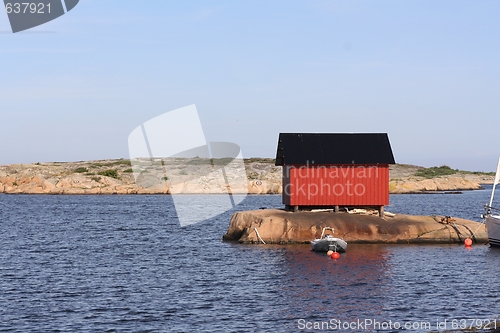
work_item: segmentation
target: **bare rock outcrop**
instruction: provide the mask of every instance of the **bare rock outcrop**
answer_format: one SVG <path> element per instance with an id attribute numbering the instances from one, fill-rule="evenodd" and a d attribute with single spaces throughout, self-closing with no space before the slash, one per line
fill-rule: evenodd
<path id="1" fill-rule="evenodd" d="M 207 161 L 197 158 L 192 159 L 174 160 L 168 166 L 169 171 L 175 174 L 176 179 L 185 179 L 185 183 L 169 184 L 168 177 L 162 174 L 145 173 L 141 181 L 137 184 L 133 175 L 133 167 L 128 159 L 75 162 L 59 162 L 28 164 L 0 165 L 0 193 L 49 194 L 168 194 L 171 190 L 168 185 L 176 186 L 174 193 L 183 193 L 202 194 L 219 193 L 224 190 L 225 185 L 205 173 Z M 430 179 L 415 176 L 415 173 L 423 167 L 399 164 L 390 166 L 390 193 L 419 193 L 431 191 L 447 191 L 472 190 L 481 188 L 480 184 L 493 182 L 494 176 L 476 173 L 466 173 L 462 172 L 444 177 L 437 177 Z M 273 159 L 253 158 L 245 160 L 245 170 L 241 173 L 247 177 L 242 179 L 238 183 L 246 184 L 246 188 L 232 189 L 234 193 L 241 193 L 247 190 L 249 194 L 280 194 L 282 190 L 282 168 L 274 165 Z"/>
<path id="2" fill-rule="evenodd" d="M 312 239 L 319 238 L 324 227 L 334 227 L 336 237 L 341 237 L 349 243 L 458 243 L 463 242 L 465 238 L 471 238 L 475 241 L 481 243 L 487 243 L 487 234 L 484 224 L 459 218 L 447 218 L 440 216 L 417 216 L 398 214 L 382 218 L 372 215 L 325 212 L 290 212 L 274 209 L 237 212 L 232 216 L 227 233 L 223 238 L 229 240 L 245 243 L 261 243 L 261 239 L 266 243 L 309 243 Z"/>
<path id="3" fill-rule="evenodd" d="M 451 177 L 441 177 L 430 179 L 416 179 L 394 180 L 390 181 L 390 192 L 395 194 L 408 193 L 418 193 L 434 191 L 449 191 L 472 190 L 482 189 L 479 183 L 464 177 Z"/>

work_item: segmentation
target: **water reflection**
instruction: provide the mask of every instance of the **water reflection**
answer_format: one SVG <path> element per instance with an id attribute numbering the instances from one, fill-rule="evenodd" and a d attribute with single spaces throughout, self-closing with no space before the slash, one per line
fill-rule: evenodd
<path id="1" fill-rule="evenodd" d="M 489 267 L 495 271 L 499 256 L 486 246 L 476 245 L 470 248 L 455 244 L 442 245 L 416 246 L 394 246 L 395 255 L 390 260 L 392 269 L 389 273 L 393 290 L 387 300 L 385 310 L 394 320 L 417 321 L 425 321 L 433 323 L 437 321 L 467 318 L 482 318 L 488 314 L 485 310 L 485 304 L 490 302 L 489 297 L 496 297 L 494 290 L 498 290 L 498 280 L 497 275 L 487 271 Z M 486 263 L 490 262 L 491 266 Z"/>
<path id="2" fill-rule="evenodd" d="M 344 321 L 354 321 L 358 319 L 373 318 L 380 316 L 383 312 L 384 303 L 390 288 L 388 275 L 390 251 L 383 245 L 372 245 L 354 244 L 349 246 L 348 251 L 342 254 L 340 259 L 332 260 L 323 253 L 312 252 L 309 245 L 289 247 L 285 254 L 285 264 L 287 268 L 287 283 L 284 292 L 289 303 L 289 313 L 297 314 L 297 317 L 289 319 L 323 320 L 338 319 Z"/>

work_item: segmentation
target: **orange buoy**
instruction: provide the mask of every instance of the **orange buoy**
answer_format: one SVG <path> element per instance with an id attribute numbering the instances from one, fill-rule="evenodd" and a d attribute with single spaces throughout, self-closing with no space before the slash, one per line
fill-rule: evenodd
<path id="1" fill-rule="evenodd" d="M 472 244 L 472 240 L 470 238 L 466 238 L 464 242 L 465 246 L 471 246 Z"/>
<path id="2" fill-rule="evenodd" d="M 338 252 L 334 252 L 331 254 L 331 258 L 333 259 L 337 259 L 340 258 L 340 254 Z"/>
<path id="3" fill-rule="evenodd" d="M 331 256 L 334 252 L 331 250 L 330 249 L 327 253 L 327 256 Z"/>

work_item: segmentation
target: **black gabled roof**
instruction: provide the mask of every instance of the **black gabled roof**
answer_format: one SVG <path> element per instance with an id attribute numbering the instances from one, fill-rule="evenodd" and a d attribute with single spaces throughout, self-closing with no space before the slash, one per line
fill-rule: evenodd
<path id="1" fill-rule="evenodd" d="M 275 165 L 290 165 L 321 164 L 395 164 L 395 162 L 387 133 L 356 133 L 352 134 L 344 133 L 280 133 L 278 143 Z"/>

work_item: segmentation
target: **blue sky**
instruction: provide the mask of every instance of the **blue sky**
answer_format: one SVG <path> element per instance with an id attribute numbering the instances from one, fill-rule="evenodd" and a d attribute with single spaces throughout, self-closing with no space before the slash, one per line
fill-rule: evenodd
<path id="1" fill-rule="evenodd" d="M 180 107 L 196 104 L 208 141 L 228 141 L 240 144 L 244 157 L 274 157 L 279 132 L 388 132 L 397 162 L 429 166 L 447 164 L 455 168 L 488 171 L 495 170 L 500 148 L 500 136 L 496 130 L 500 119 L 500 19 L 500 2 L 487 1 L 176 1 L 82 0 L 71 12 L 51 22 L 24 32 L 11 34 L 7 14 L 0 11 L 0 164 L 54 161 L 68 161 L 128 157 L 127 137 L 132 130 L 149 119 Z"/>

